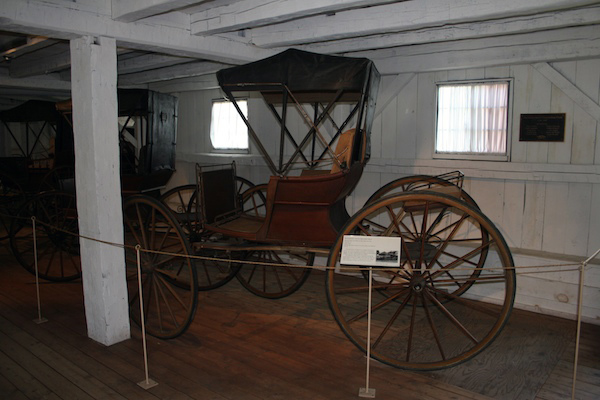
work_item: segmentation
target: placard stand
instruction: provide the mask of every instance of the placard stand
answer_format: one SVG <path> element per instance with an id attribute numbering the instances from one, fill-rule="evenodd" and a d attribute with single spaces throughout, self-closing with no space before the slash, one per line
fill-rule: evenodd
<path id="1" fill-rule="evenodd" d="M 33 320 L 37 324 L 41 324 L 47 322 L 49 320 L 41 316 L 41 303 L 39 285 L 38 260 L 37 248 L 36 227 L 36 220 L 35 216 L 32 216 L 31 219 L 32 220 L 34 256 L 34 261 L 35 279 L 36 291 L 38 314 L 38 318 Z"/>
<path id="2" fill-rule="evenodd" d="M 359 397 L 368 398 L 375 398 L 376 394 L 376 390 L 373 388 L 369 388 L 370 380 L 370 367 L 371 339 L 371 322 L 372 300 L 372 267 L 369 267 L 369 279 L 368 302 L 368 308 L 367 331 L 367 337 L 366 341 L 367 345 L 367 352 L 366 359 L 367 357 L 366 372 L 366 383 L 365 387 L 359 389 Z"/>
<path id="3" fill-rule="evenodd" d="M 149 378 L 147 348 L 145 326 L 144 310 L 143 303 L 142 282 L 141 273 L 140 250 L 141 246 L 139 244 L 135 246 L 137 259 L 138 284 L 140 308 L 140 322 L 142 333 L 143 350 L 144 360 L 145 376 L 145 380 L 138 382 L 138 386 L 142 387 L 142 388 L 147 390 L 158 385 L 157 382 Z"/>

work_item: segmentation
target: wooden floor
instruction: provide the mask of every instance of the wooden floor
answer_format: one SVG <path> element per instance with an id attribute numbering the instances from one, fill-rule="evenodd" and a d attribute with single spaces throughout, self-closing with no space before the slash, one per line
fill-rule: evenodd
<path id="1" fill-rule="evenodd" d="M 196 318 L 188 332 L 180 338 L 166 341 L 149 338 L 150 375 L 159 385 L 146 391 L 136 384 L 144 379 L 142 345 L 138 327 L 132 326 L 132 339 L 109 347 L 98 344 L 86 336 L 81 283 L 41 284 L 42 313 L 49 321 L 41 325 L 33 322 L 37 317 L 34 278 L 14 262 L 0 242 L 0 399 L 190 399 L 231 400 L 358 399 L 358 389 L 365 386 L 365 358 L 341 333 L 329 312 L 324 292 L 322 275 L 315 272 L 299 292 L 283 300 L 264 300 L 244 291 L 236 281 L 214 291 L 201 294 Z M 516 311 L 499 339 L 480 355 L 463 365 L 444 371 L 429 373 L 406 372 L 375 363 L 371 367 L 371 387 L 376 389 L 376 399 L 532 399 L 549 400 L 570 398 L 575 329 L 575 322 Z M 585 325 L 583 331 L 576 399 L 600 399 L 600 327 Z"/>

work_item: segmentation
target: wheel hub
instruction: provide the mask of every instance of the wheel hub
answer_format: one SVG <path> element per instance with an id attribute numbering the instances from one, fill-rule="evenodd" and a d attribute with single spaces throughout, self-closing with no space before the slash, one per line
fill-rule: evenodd
<path id="1" fill-rule="evenodd" d="M 419 273 L 420 274 L 416 274 L 411 278 L 409 286 L 414 292 L 419 293 L 423 291 L 426 285 L 426 279 L 425 275 L 423 275 Z"/>

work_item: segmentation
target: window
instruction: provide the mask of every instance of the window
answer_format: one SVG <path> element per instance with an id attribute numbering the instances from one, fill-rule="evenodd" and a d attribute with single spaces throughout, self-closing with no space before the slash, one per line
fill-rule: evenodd
<path id="1" fill-rule="evenodd" d="M 467 156 L 498 156 L 498 159 L 507 159 L 509 81 L 488 81 L 490 82 L 438 84 L 437 109 L 437 120 L 435 152 L 437 156 L 462 154 Z"/>
<path id="2" fill-rule="evenodd" d="M 215 150 L 222 150 L 226 151 L 231 150 L 248 150 L 248 130 L 246 125 L 240 116 L 233 103 L 226 101 L 214 101 L 212 105 L 210 133 L 211 143 Z M 237 103 L 246 118 L 248 115 L 248 111 L 247 100 L 237 100 Z"/>

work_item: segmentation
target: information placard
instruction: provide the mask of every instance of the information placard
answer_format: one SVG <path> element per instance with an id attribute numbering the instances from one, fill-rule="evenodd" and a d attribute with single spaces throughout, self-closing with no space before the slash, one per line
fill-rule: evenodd
<path id="1" fill-rule="evenodd" d="M 346 235 L 343 239 L 341 259 L 340 262 L 343 265 L 353 265 L 383 267 L 399 267 L 401 256 L 401 237 L 382 237 L 364 236 Z"/>
<path id="2" fill-rule="evenodd" d="M 550 142 L 564 142 L 566 113 L 555 113 L 553 114 L 521 114 L 520 127 L 520 132 L 519 141 L 525 141 Z"/>

